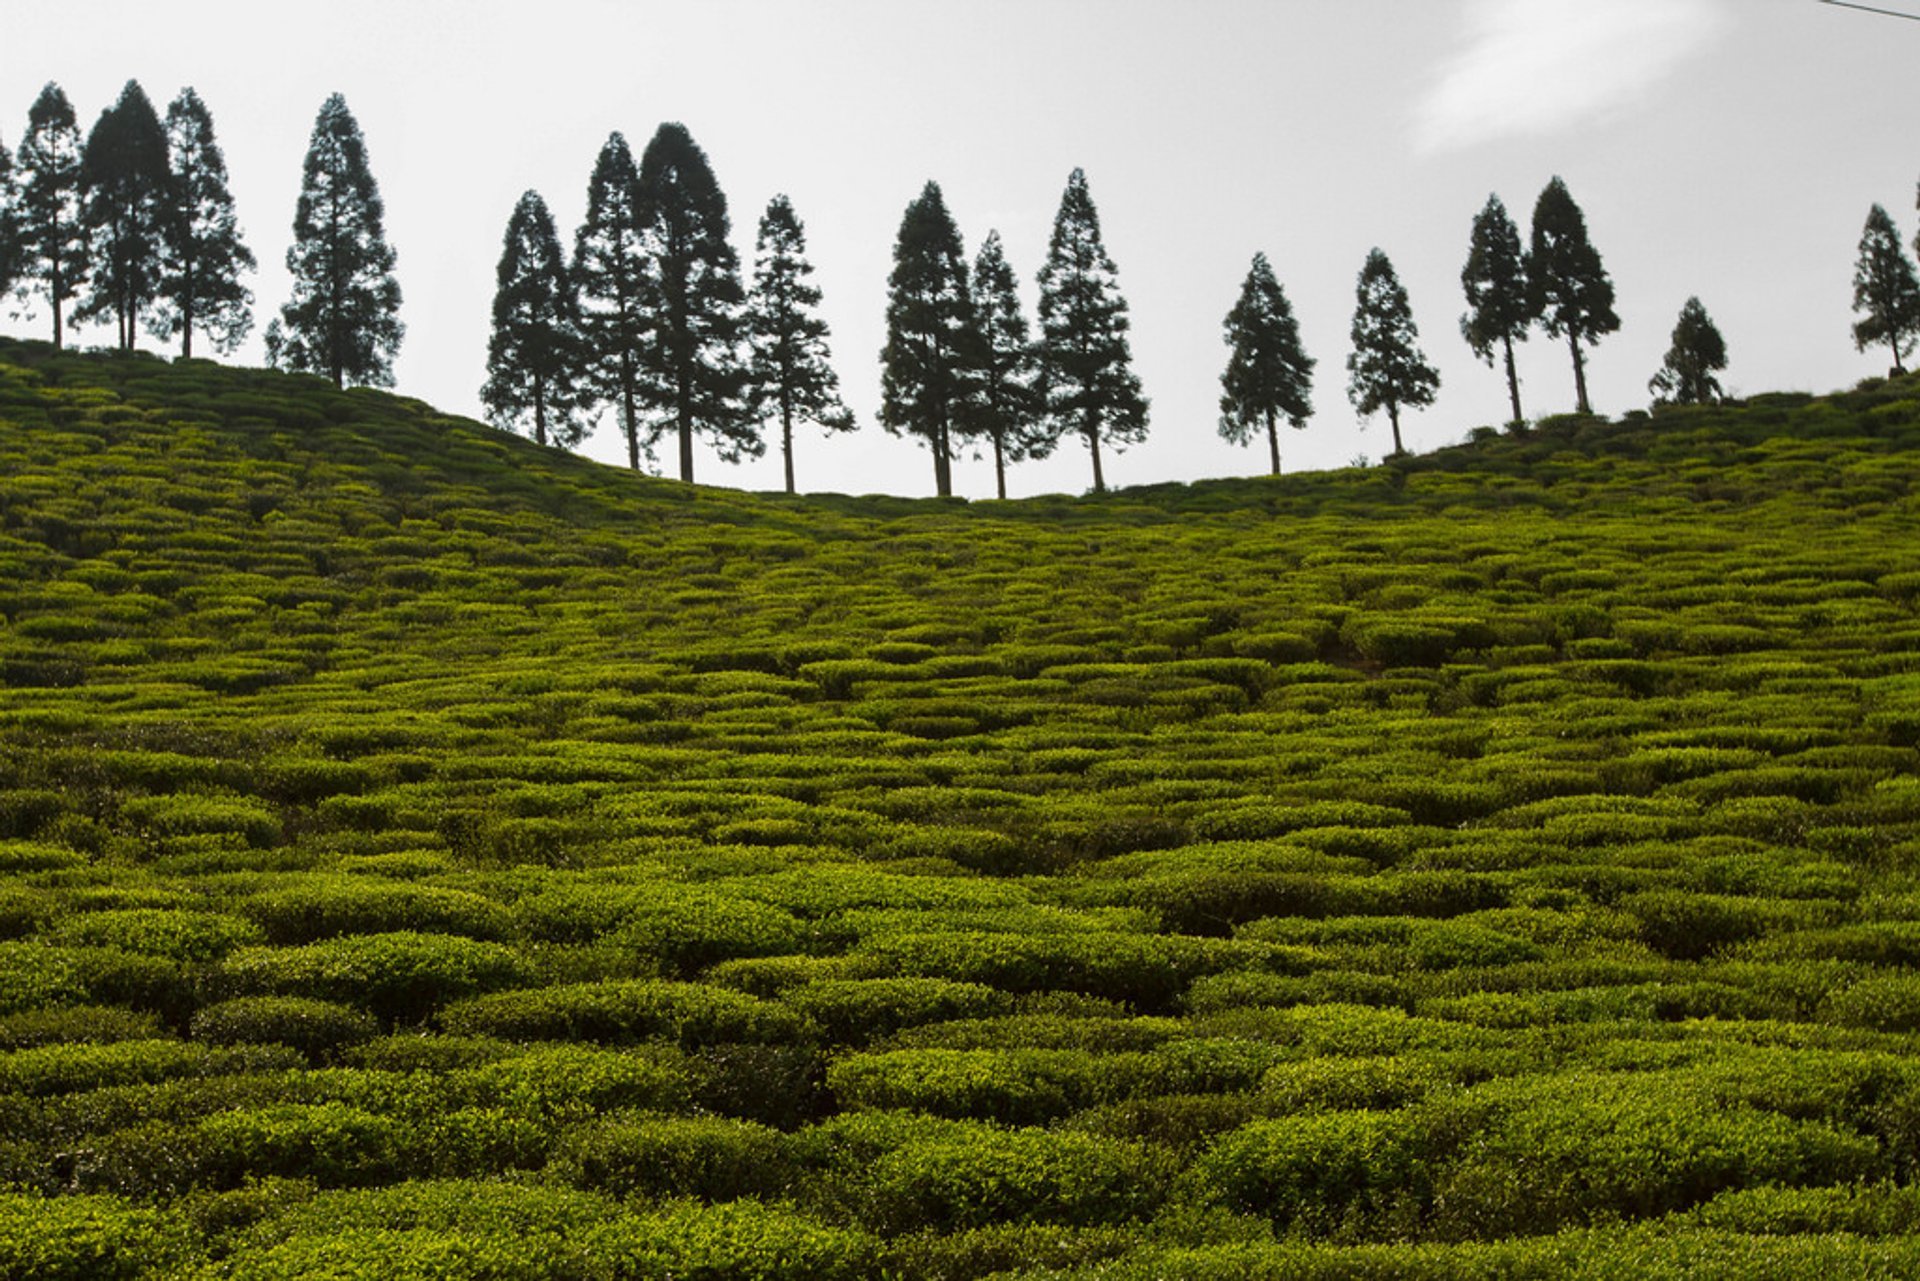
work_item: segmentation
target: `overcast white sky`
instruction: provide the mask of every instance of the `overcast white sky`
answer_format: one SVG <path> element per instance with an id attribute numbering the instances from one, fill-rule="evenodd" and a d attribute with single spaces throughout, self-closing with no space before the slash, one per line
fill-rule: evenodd
<path id="1" fill-rule="evenodd" d="M 1318 364 L 1311 426 L 1282 440 L 1287 470 L 1339 465 L 1387 447 L 1384 419 L 1362 429 L 1345 397 L 1345 362 L 1356 275 L 1373 245 L 1396 263 L 1443 386 L 1435 408 L 1406 419 L 1408 446 L 1432 449 L 1506 415 L 1502 375 L 1476 362 L 1459 337 L 1460 273 L 1473 217 L 1496 190 L 1524 231 L 1537 193 L 1556 172 L 1567 180 L 1617 286 L 1623 329 L 1589 354 L 1593 399 L 1604 413 L 1643 407 L 1682 302 L 1699 294 L 1729 341 L 1731 390 L 1830 390 L 1886 370 L 1885 351 L 1856 353 L 1850 338 L 1851 267 L 1868 206 L 1883 202 L 1912 238 L 1920 163 L 1920 25 L 1804 0 L 702 0 L 666 5 L 634 0 L 338 0 L 320 7 L 253 0 L 10 5 L 0 43 L 0 144 L 17 147 L 31 101 L 49 78 L 66 88 L 86 129 L 131 76 L 160 107 L 191 83 L 213 111 L 247 237 L 263 264 L 254 282 L 259 330 L 288 295 L 283 260 L 312 118 L 329 92 L 344 92 L 366 135 L 406 298 L 398 390 L 477 416 L 495 268 L 512 203 L 529 186 L 546 196 L 570 245 L 595 153 L 616 128 L 639 150 L 661 120 L 683 121 L 707 152 L 728 199 L 744 264 L 765 202 L 785 191 L 805 223 L 844 390 L 863 427 L 850 437 L 799 436 L 796 464 L 802 489 L 931 493 L 926 451 L 875 426 L 887 272 L 900 215 L 928 177 L 940 181 L 971 253 L 997 227 L 1031 306 L 1054 210 L 1070 169 L 1084 166 L 1132 312 L 1134 362 L 1153 407 L 1149 442 L 1104 461 L 1113 485 L 1261 472 L 1265 450 L 1230 447 L 1216 436 L 1222 322 L 1256 251 L 1269 254 Z M 1522 352 L 1528 414 L 1570 409 L 1574 390 L 1565 346 L 1537 335 Z M 1054 459 L 1013 469 L 1012 493 L 1079 492 L 1091 481 L 1084 449 L 1068 440 Z M 700 451 L 700 481 L 777 489 L 778 456 L 733 468 Z M 990 496 L 991 463 L 960 460 L 956 492 Z M 622 456 L 610 418 L 585 448 L 605 460 Z M 45 318 L 0 318 L 6 332 L 42 336 Z M 259 361 L 258 334 L 236 359 Z"/>

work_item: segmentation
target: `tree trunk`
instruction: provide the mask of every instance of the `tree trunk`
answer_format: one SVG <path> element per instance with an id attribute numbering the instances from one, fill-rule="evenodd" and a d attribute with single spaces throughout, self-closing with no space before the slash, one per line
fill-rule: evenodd
<path id="1" fill-rule="evenodd" d="M 694 476 L 693 439 L 692 424 L 684 407 L 678 417 L 680 477 L 684 483 L 693 484 Z"/>
<path id="2" fill-rule="evenodd" d="M 1899 334 L 1891 334 L 1889 340 L 1893 358 L 1893 375 L 1897 377 L 1905 373 L 1901 357 L 1899 341 Z"/>
<path id="3" fill-rule="evenodd" d="M 1099 442 L 1099 433 L 1097 425 L 1088 425 L 1082 429 L 1089 446 L 1093 470 L 1093 492 L 1097 494 L 1105 494 L 1105 488 Z"/>
<path id="4" fill-rule="evenodd" d="M 63 350 L 63 337 L 64 337 L 61 301 L 59 295 L 60 284 L 57 274 L 52 279 L 53 340 L 56 351 Z"/>
<path id="5" fill-rule="evenodd" d="M 1266 415 L 1266 427 L 1269 440 L 1271 457 L 1271 475 L 1276 476 L 1281 475 L 1281 461 L 1278 441 L 1276 415 L 1270 410 Z"/>
<path id="6" fill-rule="evenodd" d="M 1524 421 L 1521 404 L 1518 381 L 1513 349 L 1512 338 L 1508 336 L 1503 338 L 1506 374 L 1509 388 L 1512 411 L 1511 425 L 1516 428 Z"/>
<path id="7" fill-rule="evenodd" d="M 623 426 L 628 447 L 629 467 L 636 472 L 641 469 L 637 417 L 637 407 L 635 401 L 629 355 L 621 356 Z"/>
<path id="8" fill-rule="evenodd" d="M 997 492 L 997 497 L 1002 500 L 1006 499 L 1005 471 L 1003 447 L 1001 435 L 997 432 L 992 436 Z"/>
<path id="9" fill-rule="evenodd" d="M 784 461 L 785 481 L 786 492 L 790 495 L 796 493 L 795 475 L 793 458 L 792 411 L 790 404 L 782 403 L 782 449 Z"/>
<path id="10" fill-rule="evenodd" d="M 1399 417 L 1399 408 L 1397 403 L 1389 402 L 1387 406 L 1389 413 L 1390 422 L 1394 445 L 1393 455 L 1397 457 L 1405 453 L 1401 436 Z"/>
<path id="11" fill-rule="evenodd" d="M 548 442 L 546 419 L 546 400 L 544 378 L 536 375 L 534 388 L 535 438 L 537 445 L 545 447 Z"/>
<path id="12" fill-rule="evenodd" d="M 944 498 L 951 496 L 951 477 L 950 460 L 947 450 L 947 433 L 944 425 L 938 425 L 931 439 L 934 460 L 937 496 Z"/>
<path id="13" fill-rule="evenodd" d="M 1592 412 L 1588 395 L 1584 366 L 1584 360 L 1577 331 L 1569 331 L 1569 338 L 1574 367 L 1577 398 L 1577 409 L 1579 413 L 1588 414 Z"/>

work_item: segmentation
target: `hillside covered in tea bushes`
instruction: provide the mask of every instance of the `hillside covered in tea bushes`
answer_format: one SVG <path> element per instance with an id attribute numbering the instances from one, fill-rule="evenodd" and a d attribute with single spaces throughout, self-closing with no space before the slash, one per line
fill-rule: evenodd
<path id="1" fill-rule="evenodd" d="M 602 468 L 392 396 L 276 374 L 0 343 L 0 1277 L 1102 1278 L 1913 1275 L 1920 1246 L 1920 381 L 1608 421 L 1575 418 L 1368 470 L 997 503 L 731 494 Z"/>

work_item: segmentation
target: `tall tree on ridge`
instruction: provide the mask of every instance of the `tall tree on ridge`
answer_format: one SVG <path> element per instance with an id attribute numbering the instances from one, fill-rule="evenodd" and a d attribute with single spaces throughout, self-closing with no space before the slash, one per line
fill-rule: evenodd
<path id="1" fill-rule="evenodd" d="M 974 314 L 960 235 L 937 183 L 929 181 L 905 212 L 896 239 L 893 268 L 888 281 L 887 340 L 882 352 L 882 403 L 878 419 L 889 433 L 918 435 L 925 442 L 934 460 L 936 493 L 943 498 L 952 494 L 951 461 L 955 444 L 969 433 L 980 398 L 981 342 Z"/>
<path id="2" fill-rule="evenodd" d="M 998 499 L 1007 498 L 1005 472 L 1008 464 L 1049 455 L 1056 439 L 1047 429 L 1044 400 L 1039 392 L 1039 361 L 1018 296 L 1016 277 L 1006 260 L 998 231 L 990 231 L 974 262 L 971 283 L 972 305 L 978 329 L 981 362 L 979 396 L 972 435 L 987 438 L 992 448 Z"/>
<path id="3" fill-rule="evenodd" d="M 1528 265 L 1517 228 L 1497 195 L 1491 195 L 1472 226 L 1469 257 L 1460 275 L 1469 310 L 1461 319 L 1461 332 L 1471 349 L 1485 364 L 1493 365 L 1496 344 L 1502 350 L 1511 406 L 1511 423 L 1517 426 L 1524 422 L 1513 345 L 1524 340 L 1540 314 L 1529 285 Z"/>
<path id="4" fill-rule="evenodd" d="M 736 253 L 730 245 L 727 203 L 705 155 L 682 123 L 664 123 L 649 142 L 640 162 L 638 189 L 644 265 L 641 303 L 652 337 L 642 351 L 641 369 L 652 405 L 678 437 L 680 478 L 690 484 L 694 477 L 693 440 L 703 435 L 726 462 L 762 455 L 766 447 L 758 427 L 743 406 L 744 372 L 739 356 L 745 297 Z"/>
<path id="5" fill-rule="evenodd" d="M 1405 453 L 1400 430 L 1400 410 L 1405 407 L 1422 407 L 1433 404 L 1440 381 L 1438 372 L 1428 364 L 1417 344 L 1418 332 L 1414 323 L 1407 295 L 1386 255 L 1376 247 L 1371 251 L 1358 280 L 1356 309 L 1350 332 L 1354 350 L 1348 357 L 1349 397 L 1360 416 L 1366 417 L 1383 408 L 1388 411 L 1396 456 Z"/>
<path id="6" fill-rule="evenodd" d="M 571 448 L 583 439 L 587 428 L 576 412 L 581 398 L 574 381 L 582 357 L 578 305 L 551 214 L 538 192 L 529 190 L 520 197 L 510 218 L 497 271 L 488 354 L 489 376 L 480 393 L 495 424 L 510 429 L 530 417 L 536 443 Z"/>
<path id="7" fill-rule="evenodd" d="M 1312 372 L 1316 362 L 1304 353 L 1295 316 L 1265 254 L 1256 253 L 1236 304 L 1224 320 L 1224 337 L 1232 352 L 1221 378 L 1219 434 L 1236 445 L 1247 445 L 1257 430 L 1264 429 L 1270 448 L 1271 474 L 1280 475 L 1281 461 L 1277 424 L 1283 417 L 1294 429 L 1303 429 L 1313 412 L 1311 401 Z"/>
<path id="8" fill-rule="evenodd" d="M 318 113 L 303 167 L 303 182 L 294 220 L 294 241 L 285 259 L 293 280 L 293 295 L 268 333 L 269 349 L 291 369 L 324 373 L 340 388 L 350 381 L 379 386 L 392 385 L 392 362 L 405 331 L 398 317 L 402 294 L 393 273 L 396 255 L 385 239 L 383 202 L 369 167 L 364 138 L 342 95 L 330 95 Z"/>
<path id="9" fill-rule="evenodd" d="M 81 211 L 80 182 L 82 146 L 74 111 L 62 88 L 50 81 L 34 102 L 17 155 L 18 210 L 22 277 L 30 283 L 29 290 L 45 297 L 51 309 L 53 340 L 56 349 L 64 346 L 63 304 L 77 297 L 88 275 L 88 239 Z"/>
<path id="10" fill-rule="evenodd" d="M 113 314 L 117 328 L 117 347 L 123 352 L 133 351 L 140 310 L 158 297 L 176 211 L 166 133 L 151 103 L 137 82 L 129 79 L 115 105 L 103 111 L 87 139 L 80 170 L 84 219 L 93 238 L 93 291 L 74 314 L 77 320 Z"/>
<path id="11" fill-rule="evenodd" d="M 1863 351 L 1871 344 L 1887 342 L 1893 356 L 1893 374 L 1904 374 L 1903 356 L 1911 351 L 1920 332 L 1920 284 L 1913 261 L 1908 258 L 1895 225 L 1885 209 L 1877 203 L 1872 206 L 1862 234 L 1854 278 L 1853 311 L 1866 313 L 1852 328 L 1857 349 Z"/>
<path id="12" fill-rule="evenodd" d="M 575 239 L 572 273 L 580 301 L 580 323 L 585 347 L 582 365 L 582 383 L 598 400 L 616 404 L 631 469 L 640 470 L 643 454 L 651 463 L 662 425 L 642 422 L 642 356 L 648 342 L 648 326 L 642 303 L 645 273 L 637 169 L 624 135 L 612 132 L 598 154 L 588 187 L 586 213 Z"/>
<path id="13" fill-rule="evenodd" d="M 13 178 L 11 154 L 0 139 L 0 295 L 12 289 L 23 268 L 24 248 L 21 242 L 21 218 L 18 206 L 19 195 Z"/>
<path id="14" fill-rule="evenodd" d="M 1094 493 L 1105 492 L 1100 448 L 1103 440 L 1120 449 L 1145 439 L 1148 428 L 1148 403 L 1131 368 L 1127 303 L 1118 291 L 1116 267 L 1103 246 L 1098 217 L 1081 168 L 1072 171 L 1056 215 L 1047 260 L 1040 273 L 1041 385 L 1054 433 L 1077 432 L 1086 440 L 1092 460 Z"/>
<path id="15" fill-rule="evenodd" d="M 166 124 L 176 215 L 172 220 L 167 269 L 161 281 L 160 337 L 181 333 L 183 357 L 192 357 L 195 328 L 205 328 L 218 352 L 231 352 L 252 328 L 252 295 L 239 278 L 257 265 L 254 255 L 240 237 L 224 156 L 216 140 L 210 113 L 190 86 L 169 105 Z"/>
<path id="16" fill-rule="evenodd" d="M 1650 380 L 1649 388 L 1655 395 L 1657 404 L 1709 404 L 1719 399 L 1724 392 L 1714 373 L 1726 369 L 1728 361 L 1725 341 L 1698 297 L 1690 297 L 1681 311 L 1662 369 Z"/>
<path id="17" fill-rule="evenodd" d="M 1592 413 L 1587 388 L 1582 344 L 1595 345 L 1600 337 L 1618 330 L 1621 322 L 1614 311 L 1615 291 L 1596 250 L 1591 245 L 1582 211 L 1573 200 L 1564 182 L 1556 175 L 1543 190 L 1533 211 L 1528 269 L 1530 292 L 1547 334 L 1568 339 L 1574 367 L 1578 412 Z"/>
<path id="18" fill-rule="evenodd" d="M 831 432 L 853 431 L 856 423 L 839 396 L 838 380 L 830 362 L 827 324 L 816 312 L 822 292 L 807 280 L 814 270 L 806 255 L 804 228 L 784 193 L 771 199 L 758 225 L 753 280 L 746 313 L 751 360 L 748 370 L 747 400 L 757 421 L 776 417 L 780 426 L 786 493 L 796 493 L 792 430 L 796 421 L 811 421 Z"/>

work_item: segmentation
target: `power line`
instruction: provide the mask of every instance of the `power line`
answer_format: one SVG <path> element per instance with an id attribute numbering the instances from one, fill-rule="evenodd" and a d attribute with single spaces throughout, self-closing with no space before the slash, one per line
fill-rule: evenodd
<path id="1" fill-rule="evenodd" d="M 1822 0 L 1822 3 L 1891 17 L 1920 21 L 1920 14 L 1911 12 L 1888 9 L 1866 4 L 1856 3 L 1851 0 Z"/>

